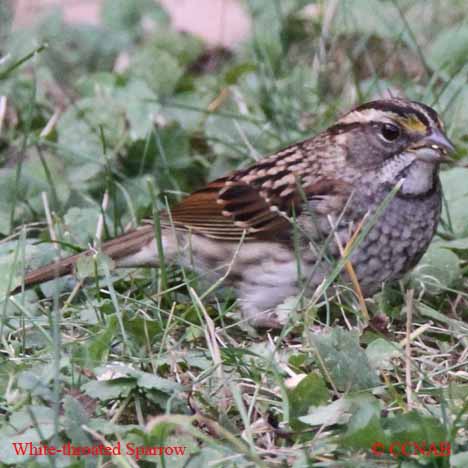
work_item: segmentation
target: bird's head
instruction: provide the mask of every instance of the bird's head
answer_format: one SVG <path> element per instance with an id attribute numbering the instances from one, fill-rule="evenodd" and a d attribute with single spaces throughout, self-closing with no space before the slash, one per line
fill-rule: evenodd
<path id="1" fill-rule="evenodd" d="M 448 160 L 447 155 L 455 149 L 443 130 L 443 125 L 437 113 L 427 105 L 418 102 L 401 99 L 386 99 L 368 102 L 347 113 L 329 130 L 341 139 L 346 150 L 346 159 L 350 166 L 356 168 L 363 174 L 374 174 L 376 182 L 393 186 L 402 180 L 400 195 L 421 197 L 433 190 L 440 163 Z"/>

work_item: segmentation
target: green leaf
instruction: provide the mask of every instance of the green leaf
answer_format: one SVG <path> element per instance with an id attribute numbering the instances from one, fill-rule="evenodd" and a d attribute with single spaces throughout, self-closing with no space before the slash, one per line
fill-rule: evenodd
<path id="1" fill-rule="evenodd" d="M 448 210 L 450 214 L 450 221 L 451 229 L 456 237 L 463 238 L 468 236 L 468 197 L 459 198 L 448 203 Z M 444 220 L 448 219 L 445 206 L 442 215 Z"/>
<path id="2" fill-rule="evenodd" d="M 165 24 L 169 20 L 169 16 L 159 4 L 153 0 L 134 0 L 130 2 L 127 0 L 105 0 L 101 8 L 101 16 L 103 24 L 112 30 L 123 31 L 133 37 L 143 33 L 141 21 L 145 18 L 148 18 L 161 24 Z"/>
<path id="3" fill-rule="evenodd" d="M 456 250 L 468 250 L 468 237 L 465 238 L 449 240 L 438 240 L 436 241 L 436 245 L 440 247 Z"/>
<path id="4" fill-rule="evenodd" d="M 84 425 L 88 425 L 89 421 L 88 415 L 87 415 L 85 410 L 79 401 L 69 395 L 66 395 L 63 402 L 64 408 L 64 426 L 66 434 L 73 444 L 77 446 L 88 446 L 92 445 L 92 440 L 88 433 L 83 430 L 81 426 Z"/>
<path id="5" fill-rule="evenodd" d="M 92 368 L 106 361 L 106 359 L 111 349 L 111 345 L 118 329 L 118 322 L 116 316 L 114 315 L 107 318 L 107 319 L 104 329 L 92 337 L 85 348 L 81 346 L 77 348 L 77 352 L 74 357 L 74 361 L 79 363 L 82 367 L 90 367 Z"/>
<path id="6" fill-rule="evenodd" d="M 381 424 L 380 414 L 381 408 L 378 400 L 371 395 L 358 395 L 351 399 L 351 407 L 352 415 L 343 438 L 343 444 L 347 446 L 355 448 L 368 449 L 376 442 L 380 442 L 385 444 L 386 437 Z"/>
<path id="7" fill-rule="evenodd" d="M 129 175 L 138 175 L 155 172 L 162 175 L 161 172 L 186 168 L 192 161 L 188 160 L 187 156 L 189 153 L 189 141 L 187 133 L 179 126 L 175 124 L 171 124 L 153 131 L 145 136 L 145 138 L 134 142 L 129 149 L 123 163 L 126 170 Z M 168 188 L 168 184 L 164 185 L 160 189 Z M 163 179 L 166 177 L 159 177 Z"/>
<path id="8" fill-rule="evenodd" d="M 213 113 L 208 116 L 205 123 L 205 131 L 207 136 L 211 141 L 211 146 L 216 154 L 222 156 L 240 159 L 239 150 L 242 154 L 242 158 L 245 159 L 245 155 L 249 155 L 253 158 L 262 154 L 265 148 L 271 141 L 267 138 L 261 125 L 242 118 L 237 119 L 220 114 Z M 235 110 L 233 112 L 235 116 L 239 112 Z M 226 105 L 223 109 L 230 109 Z M 252 148 L 256 151 L 252 154 Z M 234 147 L 237 151 L 232 151 Z"/>
<path id="9" fill-rule="evenodd" d="M 430 318 L 432 320 L 438 321 L 445 324 L 449 324 L 454 322 L 452 318 L 451 320 L 447 315 L 440 312 L 431 307 L 426 304 L 422 303 L 421 303 L 419 304 L 418 305 L 418 311 L 422 316 Z"/>
<path id="10" fill-rule="evenodd" d="M 126 117 L 129 127 L 129 135 L 132 140 L 145 139 L 147 135 L 152 129 L 154 125 L 154 118 L 159 112 L 161 107 L 159 103 L 155 102 L 156 96 L 154 92 L 145 80 L 136 77 L 132 77 L 123 85 L 116 87 L 113 91 L 116 100 L 123 109 L 125 109 Z"/>
<path id="11" fill-rule="evenodd" d="M 101 127 L 108 148 L 115 147 L 119 143 L 126 131 L 125 108 L 112 97 L 105 94 L 93 97 L 80 99 L 62 115 L 57 124 L 58 138 L 58 146 L 67 165 L 67 176 L 72 185 L 79 190 L 83 190 L 83 184 L 93 178 L 103 169 L 105 162 L 103 155 L 103 147 L 100 132 Z"/>
<path id="12" fill-rule="evenodd" d="M 0 2 L 0 40 L 3 44 L 5 42 L 9 32 L 10 32 L 11 27 L 14 16 L 13 2 Z"/>
<path id="13" fill-rule="evenodd" d="M 168 120 L 174 120 L 183 128 L 188 132 L 194 132 L 202 128 L 206 118 L 208 105 L 213 101 L 213 94 L 208 86 L 196 92 L 186 92 L 177 94 L 177 99 L 172 99 L 166 103 L 162 111 L 162 115 Z"/>
<path id="14" fill-rule="evenodd" d="M 42 192 L 47 192 L 50 208 L 54 211 L 59 211 L 63 205 L 67 202 L 71 192 L 70 188 L 64 177 L 64 164 L 59 158 L 49 153 L 45 153 L 45 157 L 49 179 L 40 158 L 31 154 L 23 165 L 22 175 L 21 178 L 26 183 L 27 187 L 25 191 L 19 193 L 21 200 L 25 200 L 36 211 L 42 213 L 44 209 L 42 196 Z"/>
<path id="15" fill-rule="evenodd" d="M 319 335 L 311 335 L 311 340 L 316 346 L 320 359 L 337 388 L 341 391 L 345 391 L 370 388 L 379 384 L 379 380 L 376 373 L 371 367 L 364 351 L 359 345 L 359 336 L 357 332 L 344 330 L 340 328 L 335 328 L 325 334 Z"/>
<path id="16" fill-rule="evenodd" d="M 101 213 L 99 207 L 95 206 L 93 207 L 81 208 L 73 207 L 68 210 L 64 216 L 64 220 L 67 230 L 71 235 L 72 242 L 81 245 L 86 246 L 90 240 L 95 238 L 96 232 L 96 227 L 98 219 Z"/>
<path id="17" fill-rule="evenodd" d="M 42 424 L 48 424 L 52 425 L 54 416 L 54 410 L 50 407 L 38 405 L 31 405 L 26 408 L 19 411 L 13 412 L 9 420 L 10 426 L 14 428 L 19 431 L 22 431 L 30 426 L 34 426 L 36 422 L 41 425 Z M 31 416 L 32 413 L 33 419 Z"/>
<path id="18" fill-rule="evenodd" d="M 92 398 L 95 398 L 104 401 L 120 398 L 124 398 L 128 396 L 131 391 L 135 388 L 135 383 L 134 379 L 116 379 L 111 381 L 91 381 L 84 384 L 81 387 L 84 392 Z"/>
<path id="19" fill-rule="evenodd" d="M 97 276 L 105 276 L 106 266 L 110 270 L 115 266 L 114 262 L 108 257 L 101 253 L 97 254 L 88 256 L 83 256 L 79 257 L 75 265 L 76 274 L 74 275 L 79 279 L 84 279 Z"/>
<path id="20" fill-rule="evenodd" d="M 248 73 L 255 72 L 256 68 L 255 64 L 248 62 L 243 62 L 245 63 L 238 64 L 228 69 L 225 73 L 224 79 L 228 85 L 232 85 L 236 84 L 243 75 Z"/>
<path id="21" fill-rule="evenodd" d="M 96 72 L 94 73 L 90 73 L 78 78 L 75 85 L 77 91 L 82 98 L 91 98 L 97 95 L 101 94 L 110 95 L 119 85 L 120 80 L 118 75 L 110 72 Z"/>
<path id="22" fill-rule="evenodd" d="M 158 48 L 149 47 L 144 49 L 139 49 L 136 54 L 132 57 L 132 61 L 131 65 L 132 75 L 144 80 L 149 87 L 157 94 L 161 96 L 166 96 L 172 94 L 176 87 L 178 80 L 183 76 L 183 69 L 176 58 L 165 50 Z"/>
<path id="23" fill-rule="evenodd" d="M 345 0 L 338 3 L 338 7 L 334 19 L 335 30 L 340 33 L 351 35 L 357 33 L 361 36 L 374 36 L 382 38 L 396 38 L 401 36 L 404 30 L 398 11 L 390 2 L 381 2 L 378 0 Z"/>
<path id="24" fill-rule="evenodd" d="M 323 378 L 319 375 L 314 373 L 310 373 L 300 381 L 298 385 L 293 389 L 288 391 L 290 425 L 294 430 L 298 430 L 305 425 L 298 420 L 298 418 L 306 414 L 311 406 L 319 406 L 328 401 L 329 396 L 327 388 Z"/>
<path id="25" fill-rule="evenodd" d="M 468 189 L 466 183 L 468 179 L 468 169 L 464 168 L 454 168 L 448 171 L 444 171 L 441 175 L 441 179 L 444 193 L 448 206 L 448 215 L 447 209 L 444 205 L 442 216 L 445 221 L 450 220 L 451 227 L 455 236 L 461 238 L 468 236 Z"/>
<path id="26" fill-rule="evenodd" d="M 4 463 L 8 465 L 19 466 L 20 463 L 24 463 L 31 458 L 28 454 L 22 455 L 21 453 L 17 454 L 15 450 L 15 443 L 16 447 L 20 447 L 20 444 L 26 444 L 30 443 L 37 445 L 42 441 L 36 429 L 32 429 L 28 429 L 24 431 L 12 434 L 13 435 L 7 434 L 5 430 L 0 430 L 0 436 L 2 439 L 2 444 L 0 444 L 0 462 Z M 43 433 L 44 437 L 48 438 L 52 436 L 54 431 L 53 425 L 51 423 L 49 427 L 41 427 L 41 430 L 45 429 Z"/>
<path id="27" fill-rule="evenodd" d="M 440 421 L 432 417 L 423 415 L 417 411 L 413 411 L 403 414 L 396 414 L 383 420 L 383 426 L 388 436 L 388 440 L 403 442 L 407 441 L 418 442 L 427 441 L 428 445 L 432 443 L 439 443 L 447 440 L 448 436 L 443 426 Z"/>
<path id="28" fill-rule="evenodd" d="M 57 202 L 61 205 L 66 202 L 70 194 L 70 189 L 64 179 L 64 175 L 63 164 L 56 158 L 48 154 L 47 161 L 47 165 L 53 186 L 52 187 L 47 177 L 43 166 L 39 158 L 34 154 L 27 153 L 28 157 L 22 165 L 22 172 L 18 184 L 16 182 L 16 169 L 12 168 L 4 168 L 0 169 L 0 190 L 3 195 L 0 204 L 0 232 L 7 234 L 11 228 L 9 222 L 11 210 L 15 201 L 15 221 L 19 223 L 24 223 L 33 218 L 33 212 L 43 213 L 44 207 L 42 196 L 42 191 L 48 193 L 49 203 L 52 209 L 56 210 L 61 208 L 54 203 Z M 55 200 L 52 194 L 57 195 L 57 200 Z"/>
<path id="29" fill-rule="evenodd" d="M 427 58 L 428 61 L 436 71 L 443 69 L 449 71 L 455 71 L 465 64 L 468 53 L 468 26 L 457 24 L 438 34 L 434 41 L 432 41 Z"/>
<path id="30" fill-rule="evenodd" d="M 71 24 L 64 21 L 63 15 L 60 9 L 57 8 L 42 21 L 39 30 L 40 41 L 48 43 L 48 47 L 45 53 L 46 64 L 52 69 L 54 75 L 64 85 L 74 82 L 77 76 L 85 72 L 99 69 L 104 70 L 111 70 L 118 53 L 128 45 L 128 36 L 120 31 L 114 31 L 100 26 L 87 23 L 75 23 Z"/>
<path id="31" fill-rule="evenodd" d="M 29 459 L 29 455 L 16 454 L 14 444 L 26 444 L 31 443 L 36 446 L 43 440 L 47 441 L 54 433 L 54 411 L 48 407 L 36 405 L 28 406 L 29 412 L 25 409 L 13 412 L 7 424 L 3 425 L 0 431 L 0 435 L 2 442 L 0 445 L 0 462 L 7 464 L 17 465 Z M 42 435 L 43 439 L 39 436 L 38 428 Z M 30 412 L 34 415 L 34 419 L 31 418 Z"/>
<path id="32" fill-rule="evenodd" d="M 452 454 L 450 458 L 450 464 L 451 468 L 465 468 L 468 464 L 468 451 L 463 451 L 465 452 L 461 452 L 454 454 Z"/>
<path id="33" fill-rule="evenodd" d="M 329 426 L 337 424 L 341 425 L 347 423 L 351 416 L 352 400 L 348 397 L 344 397 L 329 404 L 312 408 L 307 415 L 299 418 L 300 421 L 306 424 L 314 426 Z"/>
<path id="34" fill-rule="evenodd" d="M 442 292 L 447 288 L 453 286 L 457 280 L 461 278 L 460 260 L 456 254 L 445 248 L 438 247 L 437 243 L 431 245 L 420 261 L 416 268 L 411 272 L 410 277 L 411 282 L 416 286 L 428 291 L 430 294 L 438 294 Z"/>
<path id="35" fill-rule="evenodd" d="M 449 203 L 453 201 L 461 199 L 468 198 L 468 187 L 466 183 L 468 179 L 468 168 L 457 167 L 441 172 L 440 176 L 442 184 L 444 196 Z"/>
<path id="36" fill-rule="evenodd" d="M 105 0 L 101 8 L 102 23 L 111 29 L 121 31 L 129 35 L 128 40 L 132 39 L 137 36 L 140 31 L 142 16 L 142 0 L 135 0 L 131 2 L 124 0 Z"/>
<path id="37" fill-rule="evenodd" d="M 96 430 L 101 434 L 107 436 L 107 435 L 124 434 L 129 431 L 141 431 L 141 427 L 136 424 L 121 424 L 120 422 L 116 423 L 104 418 L 91 418 L 89 422 L 89 427 Z"/>
<path id="38" fill-rule="evenodd" d="M 39 396 L 47 401 L 52 401 L 53 395 L 51 390 L 48 385 L 48 381 L 44 377 L 42 373 L 39 375 L 29 371 L 22 371 L 18 376 L 18 382 L 17 380 L 18 387 L 23 389 L 35 396 Z"/>
<path id="39" fill-rule="evenodd" d="M 186 66 L 192 64 L 202 53 L 204 49 L 202 40 L 197 38 L 197 37 L 183 32 L 179 32 L 169 28 L 161 28 L 156 31 L 148 47 L 153 49 L 154 51 L 161 50 L 165 51 L 177 60 L 180 65 Z"/>
<path id="40" fill-rule="evenodd" d="M 141 388 L 148 389 L 157 390 L 170 395 L 177 391 L 182 391 L 183 387 L 178 383 L 168 379 L 163 378 L 159 376 L 141 371 L 122 364 L 116 364 L 114 365 L 106 365 L 95 369 L 96 374 L 101 376 L 101 379 L 106 379 L 98 382 L 93 382 L 83 385 L 87 393 L 92 397 L 103 399 L 108 399 L 108 395 L 113 393 L 113 389 L 107 387 L 117 387 L 123 382 L 122 391 L 127 391 L 129 387 L 129 381 L 133 387 L 137 386 Z"/>
<path id="41" fill-rule="evenodd" d="M 180 391 L 184 388 L 178 383 L 168 379 L 162 378 L 156 375 L 144 372 L 140 372 L 137 382 L 139 387 L 148 389 L 152 389 L 161 391 L 168 394 L 172 394 L 177 391 Z"/>
<path id="42" fill-rule="evenodd" d="M 24 246 L 22 242 L 11 241 L 0 244 L 0 294 L 5 294 L 10 280 L 10 275 L 12 275 L 12 286 L 20 285 L 22 276 L 26 269 L 30 269 L 37 268 L 42 265 L 48 263 L 56 257 L 57 253 L 55 247 L 51 244 L 34 245 L 34 241 L 30 240 L 24 240 Z M 31 302 L 31 298 L 30 292 L 26 292 L 27 301 L 29 302 L 28 307 L 35 308 Z M 12 272 L 13 265 L 16 257 L 16 272 Z M 24 256 L 24 264 L 23 261 L 23 254 Z"/>
<path id="43" fill-rule="evenodd" d="M 148 342 L 146 336 L 150 337 L 149 338 L 149 343 L 152 343 L 160 337 L 160 333 L 162 333 L 162 327 L 160 323 L 156 321 L 154 321 L 139 317 L 135 317 L 130 320 L 126 321 L 125 326 L 126 330 L 131 337 L 141 346 L 145 346 Z"/>
<path id="44" fill-rule="evenodd" d="M 399 345 L 388 341 L 382 338 L 377 338 L 368 345 L 365 352 L 371 367 L 377 370 L 390 370 L 394 368 L 394 366 L 391 361 L 395 358 L 401 357 L 401 351 Z"/>

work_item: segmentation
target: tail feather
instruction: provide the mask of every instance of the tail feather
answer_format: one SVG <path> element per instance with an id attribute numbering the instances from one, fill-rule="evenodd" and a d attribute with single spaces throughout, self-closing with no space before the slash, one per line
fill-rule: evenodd
<path id="1" fill-rule="evenodd" d="M 132 255 L 137 253 L 154 239 L 154 227 L 150 224 L 146 224 L 108 241 L 103 244 L 101 249 L 103 253 L 115 261 Z M 72 255 L 29 272 L 24 276 L 24 287 L 27 288 L 43 282 L 74 273 L 76 262 L 81 258 L 92 255 L 94 251 L 90 249 L 77 254 Z M 22 286 L 18 286 L 9 294 L 16 294 L 21 291 Z"/>

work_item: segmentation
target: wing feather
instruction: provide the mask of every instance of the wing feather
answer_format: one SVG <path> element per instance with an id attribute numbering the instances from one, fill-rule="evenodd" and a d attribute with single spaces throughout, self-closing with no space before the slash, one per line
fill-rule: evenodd
<path id="1" fill-rule="evenodd" d="M 171 219 L 176 229 L 193 231 L 209 237 L 224 240 L 239 240 L 243 237 L 247 239 L 285 240 L 290 239 L 292 214 L 299 215 L 306 200 L 317 196 L 333 194 L 343 189 L 343 184 L 321 173 L 315 159 L 309 156 L 304 158 L 302 145 L 297 144 L 258 162 L 249 168 L 237 171 L 229 176 L 213 181 L 204 188 L 188 196 L 171 210 L 171 216 L 166 218 L 166 223 Z"/>

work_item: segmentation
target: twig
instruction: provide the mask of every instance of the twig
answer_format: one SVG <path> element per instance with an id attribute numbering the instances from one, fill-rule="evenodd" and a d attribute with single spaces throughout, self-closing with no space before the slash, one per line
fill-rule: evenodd
<path id="1" fill-rule="evenodd" d="M 101 206 L 101 212 L 98 218 L 97 226 L 96 230 L 95 239 L 95 247 L 100 246 L 101 243 L 104 224 L 104 214 L 107 209 L 109 202 L 109 194 L 107 190 L 106 190 L 103 196 L 103 198 Z"/>
<path id="2" fill-rule="evenodd" d="M 362 314 L 367 322 L 370 320 L 368 311 L 362 291 L 353 266 L 350 260 L 347 260 L 344 267 L 350 279 L 359 301 L 360 309 Z M 354 244 L 358 235 L 362 229 L 364 222 L 368 219 L 366 214 L 359 223 L 356 229 L 353 233 L 351 237 L 344 248 L 343 247 L 340 239 L 338 234 L 335 229 L 334 235 L 336 242 L 342 258 L 348 257 Z M 329 220 L 331 225 L 332 223 L 331 218 Z"/>
<path id="3" fill-rule="evenodd" d="M 47 193 L 45 192 L 41 192 L 41 196 L 45 212 L 48 227 L 50 239 L 53 241 L 56 251 L 59 252 L 59 247 L 57 241 L 57 236 L 54 228 L 51 214 L 48 200 Z"/>
<path id="4" fill-rule="evenodd" d="M 230 92 L 229 88 L 226 87 L 221 90 L 221 92 L 208 104 L 207 111 L 211 113 L 219 109 L 229 96 Z"/>
<path id="5" fill-rule="evenodd" d="M 6 113 L 7 101 L 7 97 L 5 96 L 0 96 L 0 134 L 1 134 Z"/>
<path id="6" fill-rule="evenodd" d="M 405 298 L 407 318 L 406 323 L 406 332 L 405 355 L 405 380 L 406 386 L 407 406 L 410 411 L 414 406 L 412 389 L 411 370 L 411 335 L 412 321 L 413 309 L 414 289 L 409 289 L 406 294 L 406 300 Z"/>
<path id="7" fill-rule="evenodd" d="M 44 138 L 48 136 L 52 131 L 56 125 L 60 115 L 60 111 L 59 110 L 55 110 L 55 111 L 45 126 L 40 133 L 40 138 Z"/>
<path id="8" fill-rule="evenodd" d="M 425 331 L 432 327 L 433 323 L 432 322 L 428 322 L 417 329 L 415 331 L 411 332 L 409 336 L 408 335 L 403 339 L 399 342 L 400 346 L 406 346 L 408 341 L 415 341 L 413 340 L 422 334 L 426 332 Z"/>
<path id="9" fill-rule="evenodd" d="M 74 286 L 72 291 L 65 302 L 62 308 L 62 313 L 66 311 L 68 307 L 71 303 L 81 288 L 84 282 L 84 278 L 82 278 Z"/>
<path id="10" fill-rule="evenodd" d="M 226 384 L 227 381 L 224 375 L 223 364 L 217 338 L 214 323 L 210 316 L 208 314 L 200 298 L 192 287 L 189 287 L 189 293 L 192 299 L 203 315 L 206 322 L 205 335 L 206 342 L 214 363 L 219 380 L 223 387 L 224 391 L 224 395 L 223 404 L 226 409 L 230 399 L 230 393 Z"/>

